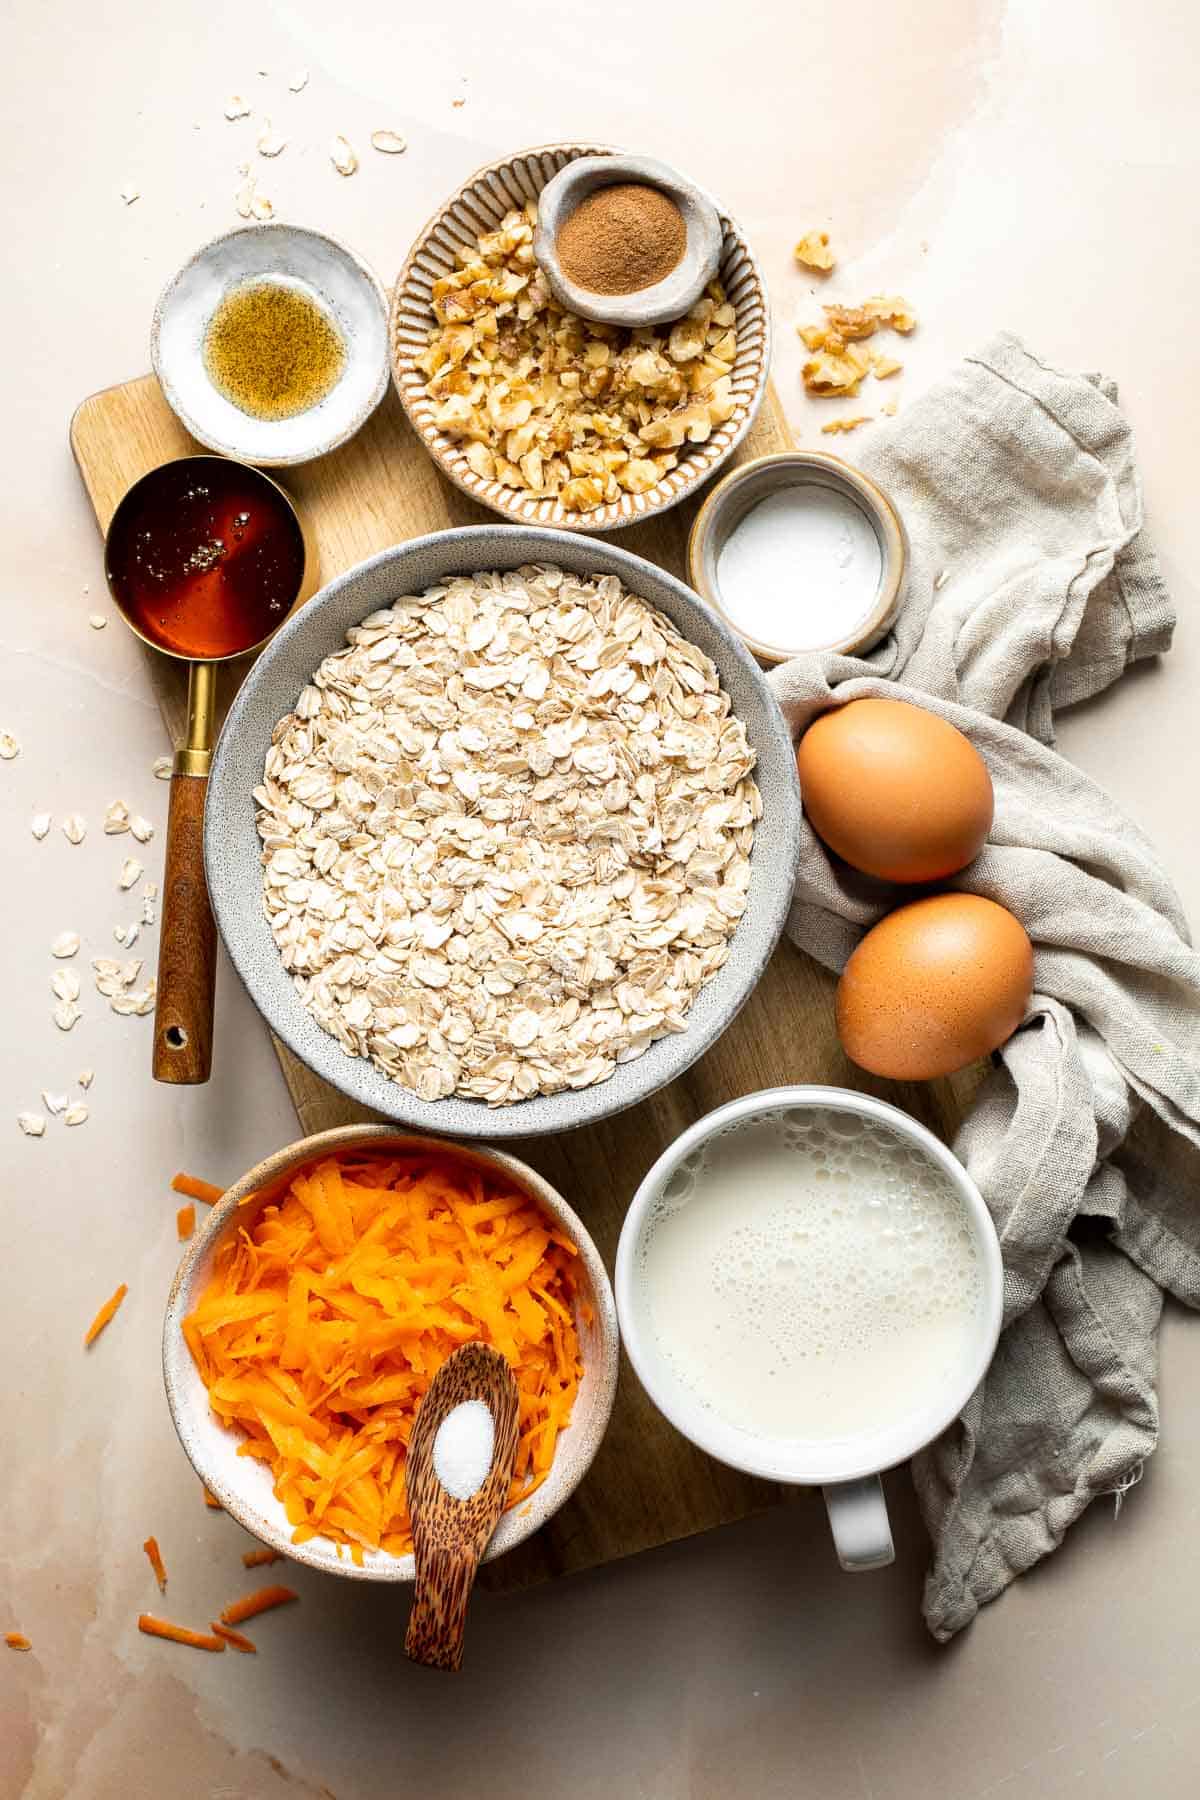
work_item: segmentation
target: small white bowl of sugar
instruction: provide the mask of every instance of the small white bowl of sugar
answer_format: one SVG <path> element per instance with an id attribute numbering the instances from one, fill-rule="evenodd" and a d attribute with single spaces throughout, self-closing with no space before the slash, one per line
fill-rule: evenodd
<path id="1" fill-rule="evenodd" d="M 890 627 L 899 606 L 907 558 L 904 526 L 891 500 L 874 482 L 838 457 L 824 452 L 794 451 L 762 457 L 737 468 L 716 484 L 698 513 L 688 543 L 689 574 L 692 587 L 739 635 L 761 662 L 778 663 L 811 651 L 862 652 L 878 641 Z"/>

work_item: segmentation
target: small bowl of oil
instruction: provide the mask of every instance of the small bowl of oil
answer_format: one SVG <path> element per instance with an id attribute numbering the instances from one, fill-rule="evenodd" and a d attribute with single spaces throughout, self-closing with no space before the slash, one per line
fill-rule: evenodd
<path id="1" fill-rule="evenodd" d="M 347 441 L 368 419 L 386 392 L 389 374 L 386 294 L 374 272 L 350 249 L 322 233 L 274 222 L 234 230 L 204 245 L 168 283 L 156 305 L 151 336 L 152 362 L 167 401 L 190 433 L 206 447 L 259 466 L 285 466 L 313 460 Z"/>

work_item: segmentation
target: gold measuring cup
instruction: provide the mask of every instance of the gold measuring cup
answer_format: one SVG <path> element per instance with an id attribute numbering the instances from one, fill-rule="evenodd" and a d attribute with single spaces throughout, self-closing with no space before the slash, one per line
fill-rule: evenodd
<path id="1" fill-rule="evenodd" d="M 174 460 L 149 471 L 127 491 L 115 511 L 105 538 L 105 572 L 111 596 L 129 627 L 150 648 L 189 666 L 186 741 L 175 750 L 165 857 L 152 1068 L 154 1079 L 175 1085 L 207 1082 L 211 1069 L 217 939 L 203 867 L 203 820 L 215 725 L 218 665 L 259 650 L 291 613 L 315 591 L 319 576 L 317 554 L 292 501 L 283 488 L 257 468 L 219 456 L 197 455 Z"/>

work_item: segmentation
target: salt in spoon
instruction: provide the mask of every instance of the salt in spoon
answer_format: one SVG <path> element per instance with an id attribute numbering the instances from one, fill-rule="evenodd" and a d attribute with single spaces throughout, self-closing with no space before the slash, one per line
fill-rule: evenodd
<path id="1" fill-rule="evenodd" d="M 415 1586 L 405 1645 L 406 1655 L 415 1662 L 453 1672 L 461 1668 L 467 1608 L 478 1565 L 495 1529 L 509 1491 L 518 1438 L 518 1392 L 509 1364 L 500 1352 L 475 1340 L 454 1351 L 438 1370 L 417 1411 L 406 1456 L 406 1491 L 414 1545 Z M 435 1443 L 443 1422 L 458 1406 L 480 1400 L 489 1410 L 493 1423 L 492 1462 L 480 1485 L 465 1498 L 458 1498 L 445 1487 L 434 1462 Z"/>

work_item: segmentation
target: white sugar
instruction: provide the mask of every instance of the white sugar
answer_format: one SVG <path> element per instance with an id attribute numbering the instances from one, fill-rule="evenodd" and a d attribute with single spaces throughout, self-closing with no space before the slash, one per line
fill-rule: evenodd
<path id="1" fill-rule="evenodd" d="M 732 622 L 749 637 L 778 651 L 801 652 L 841 644 L 866 622 L 877 597 L 882 565 L 879 543 L 869 519 L 849 497 L 820 485 L 799 485 L 782 489 L 761 500 L 737 523 L 720 552 L 716 569 L 721 605 Z"/>
<path id="2" fill-rule="evenodd" d="M 474 1399 L 459 1404 L 443 1420 L 434 1439 L 433 1458 L 435 1470 L 444 1488 L 456 1499 L 467 1500 L 481 1487 L 491 1468 L 494 1448 L 494 1419 L 485 1401 Z"/>

